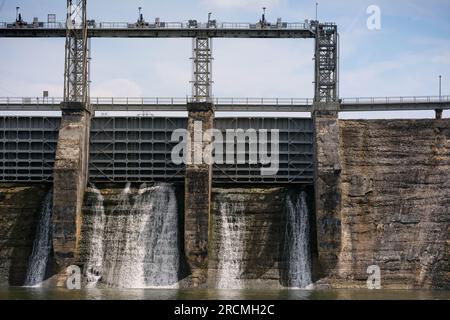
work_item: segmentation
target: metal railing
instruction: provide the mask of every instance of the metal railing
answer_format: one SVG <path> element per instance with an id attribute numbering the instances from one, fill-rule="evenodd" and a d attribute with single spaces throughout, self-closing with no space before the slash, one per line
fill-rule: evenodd
<path id="1" fill-rule="evenodd" d="M 207 23 L 195 22 L 197 23 L 183 22 L 166 22 L 152 23 L 148 22 L 140 23 L 118 22 L 101 22 L 89 21 L 87 26 L 91 29 L 222 29 L 231 30 L 235 29 L 240 30 L 263 29 L 269 29 L 306 30 L 312 30 L 311 24 L 308 22 L 285 22 L 262 25 L 258 23 L 231 23 L 227 22 Z M 53 23 L 43 22 L 20 24 L 3 22 L 0 22 L 0 28 L 19 29 L 66 29 L 66 22 L 57 22 Z M 80 27 L 80 24 L 76 24 L 75 27 Z"/>
<path id="2" fill-rule="evenodd" d="M 56 22 L 52 23 L 44 22 L 33 23 L 19 24 L 14 23 L 0 22 L 0 29 L 65 29 L 66 27 L 66 23 L 62 22 Z"/>
<path id="3" fill-rule="evenodd" d="M 91 104 L 98 105 L 184 105 L 192 101 L 191 97 L 117 97 L 94 97 L 90 99 Z M 221 97 L 219 98 L 212 98 L 212 102 L 219 105 L 302 105 L 311 105 L 314 99 L 306 98 L 247 98 Z M 47 98 L 37 97 L 0 97 L 0 105 L 57 105 L 64 101 L 62 97 L 51 97 Z"/>
<path id="4" fill-rule="evenodd" d="M 192 101 L 191 97 L 94 97 L 90 99 L 92 105 L 184 105 Z M 378 104 L 439 103 L 450 103 L 450 96 L 416 96 L 394 97 L 366 97 L 344 98 L 340 99 L 342 104 Z M 224 97 L 211 98 L 211 101 L 218 105 L 270 105 L 293 106 L 299 105 L 308 106 L 313 105 L 314 98 L 262 98 L 250 97 L 246 98 Z M 64 101 L 62 97 L 51 97 L 47 98 L 37 97 L 0 97 L 0 105 L 57 105 Z"/>
<path id="5" fill-rule="evenodd" d="M 394 104 L 401 103 L 399 104 L 406 103 L 429 103 L 450 102 L 450 96 L 400 96 L 398 97 L 366 97 L 346 98 L 342 98 L 341 101 L 342 104 Z"/>

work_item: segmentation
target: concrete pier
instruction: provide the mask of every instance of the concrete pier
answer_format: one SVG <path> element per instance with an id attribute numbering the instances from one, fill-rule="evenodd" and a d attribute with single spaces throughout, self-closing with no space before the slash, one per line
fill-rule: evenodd
<path id="1" fill-rule="evenodd" d="M 82 103 L 75 103 L 63 103 L 61 107 L 62 111 L 62 116 L 57 146 L 54 170 L 53 217 L 53 245 L 55 261 L 59 271 L 76 261 L 81 228 L 81 213 L 84 193 L 88 175 L 89 143 L 90 120 L 91 116 L 89 112 Z"/>
<path id="2" fill-rule="evenodd" d="M 205 146 L 210 143 L 205 139 L 200 143 L 191 142 L 189 149 L 191 156 L 186 165 L 185 190 L 185 252 L 188 264 L 191 270 L 192 286 L 196 287 L 206 283 L 208 264 L 208 240 L 212 175 L 212 170 L 211 165 L 207 164 L 200 160 L 199 155 L 203 155 L 202 159 L 204 158 Z M 188 103 L 188 132 L 193 140 L 202 136 L 205 131 L 214 127 L 214 107 L 212 103 Z"/>
<path id="3" fill-rule="evenodd" d="M 315 170 L 314 174 L 315 186 L 315 198 L 317 233 L 318 257 L 319 267 L 318 274 L 321 275 L 329 274 L 336 266 L 338 262 L 337 252 L 339 252 L 341 232 L 341 169 L 339 127 L 338 113 L 339 107 L 338 103 L 327 104 L 316 104 L 314 107 L 313 117 L 314 137 L 314 152 Z"/>

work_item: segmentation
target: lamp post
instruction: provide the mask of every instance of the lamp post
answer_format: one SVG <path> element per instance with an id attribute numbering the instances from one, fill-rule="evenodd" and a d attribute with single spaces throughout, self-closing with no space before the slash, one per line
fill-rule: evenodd
<path id="1" fill-rule="evenodd" d="M 439 102 L 443 101 L 442 100 L 442 75 L 439 75 Z M 443 109 L 436 109 L 435 111 L 436 115 L 436 119 L 442 119 Z"/>

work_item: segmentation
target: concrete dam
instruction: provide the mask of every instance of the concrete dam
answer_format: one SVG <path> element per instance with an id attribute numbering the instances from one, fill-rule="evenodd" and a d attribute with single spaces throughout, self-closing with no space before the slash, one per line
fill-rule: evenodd
<path id="1" fill-rule="evenodd" d="M 214 288 L 222 289 L 265 288 L 366 288 L 374 266 L 381 272 L 381 287 L 389 289 L 450 289 L 450 119 L 442 119 L 442 111 L 450 108 L 450 97 L 358 98 L 338 98 L 338 38 L 336 24 L 313 21 L 296 24 L 281 23 L 269 24 L 263 16 L 258 24 L 238 27 L 214 22 L 168 25 L 160 23 L 106 24 L 86 20 L 86 0 L 77 0 L 78 10 L 68 9 L 68 19 L 73 15 L 74 26 L 37 24 L 24 27 L 23 21 L 0 24 L 0 37 L 66 37 L 66 69 L 64 99 L 0 98 L 0 202 L 0 286 L 66 287 L 76 269 L 81 272 L 79 280 L 82 288 Z M 89 97 L 89 39 L 99 37 L 193 37 L 194 94 L 184 101 L 176 98 L 150 100 L 126 98 L 117 102 Z M 239 99 L 228 101 L 213 97 L 211 89 L 211 39 L 217 37 L 268 38 L 310 38 L 315 40 L 315 95 L 313 99 Z M 338 118 L 341 111 L 436 110 L 436 119 L 410 120 L 345 120 Z M 104 111 L 146 111 L 141 116 L 99 115 Z M 234 112 L 230 117 L 216 117 L 216 111 Z M 280 112 L 280 117 L 265 116 L 264 111 Z M 166 111 L 169 115 L 153 116 L 151 111 Z M 184 116 L 171 116 L 170 111 L 184 111 Z M 260 112 L 254 116 L 242 116 L 243 111 Z M 299 111 L 307 113 L 302 117 L 288 114 Z M 27 115 L 26 111 L 37 111 L 43 115 Z"/>

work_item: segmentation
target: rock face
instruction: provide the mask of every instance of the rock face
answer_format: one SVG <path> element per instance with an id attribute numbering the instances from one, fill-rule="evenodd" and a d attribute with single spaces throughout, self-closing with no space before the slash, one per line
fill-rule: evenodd
<path id="1" fill-rule="evenodd" d="M 35 235 L 36 225 L 38 222 L 42 203 L 50 187 L 49 185 L 39 184 L 28 185 L 22 184 L 0 184 L 0 286 L 16 286 L 23 285 L 25 278 L 29 257 L 32 251 Z"/>
<path id="2" fill-rule="evenodd" d="M 381 269 L 381 285 L 386 288 L 450 288 L 450 120 L 344 121 L 340 120 L 340 154 L 342 163 L 341 186 L 341 249 L 335 251 L 339 258 L 338 264 L 333 272 L 334 285 L 348 287 L 357 286 L 365 286 L 367 277 L 366 270 L 369 265 L 378 265 Z"/>

